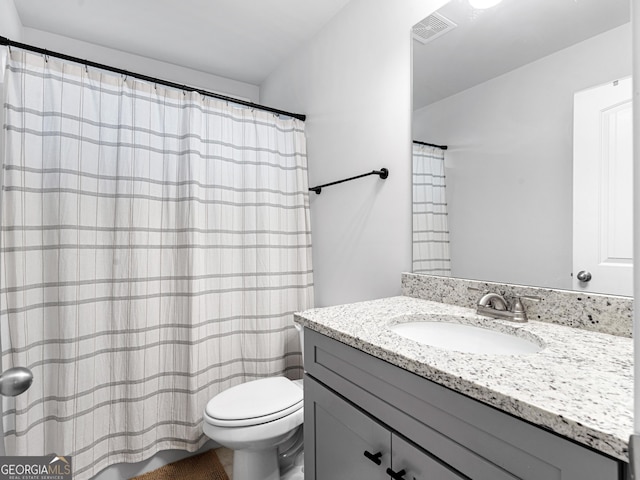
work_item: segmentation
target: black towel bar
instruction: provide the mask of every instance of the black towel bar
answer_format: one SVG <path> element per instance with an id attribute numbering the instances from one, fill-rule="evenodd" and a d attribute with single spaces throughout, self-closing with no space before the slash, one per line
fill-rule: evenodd
<path id="1" fill-rule="evenodd" d="M 378 170 L 374 170 L 368 173 L 363 174 L 329 183 L 314 187 L 309 188 L 309 191 L 313 191 L 317 194 L 321 194 L 322 188 L 342 183 L 356 179 L 371 175 L 379 175 L 380 179 L 385 179 L 388 177 L 389 173 L 388 169 L 384 168 Z"/>

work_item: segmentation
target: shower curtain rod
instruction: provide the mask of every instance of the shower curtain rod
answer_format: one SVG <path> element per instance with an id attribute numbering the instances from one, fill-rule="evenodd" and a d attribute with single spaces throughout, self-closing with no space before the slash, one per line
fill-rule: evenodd
<path id="1" fill-rule="evenodd" d="M 448 146 L 444 145 L 438 145 L 424 142 L 413 140 L 413 143 L 428 146 L 438 148 L 443 150 L 447 150 L 448 148 Z"/>
<path id="2" fill-rule="evenodd" d="M 54 57 L 88 66 L 105 70 L 123 75 L 185 91 L 196 92 L 202 95 L 214 98 L 236 104 L 281 115 L 285 115 L 305 122 L 306 115 L 293 113 L 288 112 L 223 95 L 211 92 L 197 88 L 129 71 L 115 67 L 48 50 L 38 47 L 14 41 L 0 35 L 0 45 L 4 45 L 30 51 L 44 55 Z"/>

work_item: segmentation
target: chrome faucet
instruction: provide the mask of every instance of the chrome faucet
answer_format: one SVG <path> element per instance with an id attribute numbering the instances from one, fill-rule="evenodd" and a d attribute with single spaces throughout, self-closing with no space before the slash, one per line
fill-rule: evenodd
<path id="1" fill-rule="evenodd" d="M 540 297 L 526 296 L 517 297 L 510 309 L 508 303 L 502 295 L 490 292 L 481 297 L 477 304 L 477 313 L 480 315 L 507 320 L 515 322 L 523 323 L 528 321 L 525 309 L 521 301 L 522 298 L 539 301 Z"/>

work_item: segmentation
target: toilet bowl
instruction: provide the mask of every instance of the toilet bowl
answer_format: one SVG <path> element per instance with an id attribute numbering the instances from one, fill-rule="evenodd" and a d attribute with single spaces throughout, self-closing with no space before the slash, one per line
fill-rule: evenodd
<path id="1" fill-rule="evenodd" d="M 233 471 L 235 480 L 248 480 L 252 479 L 279 480 L 278 447 L 294 436 L 303 422 L 303 397 L 302 380 L 292 381 L 284 377 L 271 377 L 241 384 L 224 391 L 212 398 L 206 406 L 204 414 L 203 430 L 206 435 L 221 445 L 234 450 Z"/>
<path id="2" fill-rule="evenodd" d="M 300 451 L 300 442 L 295 437 L 299 436 L 303 421 L 303 389 L 302 380 L 293 381 L 283 377 L 270 377 L 244 383 L 230 388 L 216 395 L 207 403 L 203 416 L 203 431 L 211 439 L 223 446 L 234 450 L 233 469 L 233 480 L 280 480 L 279 447 L 290 450 L 280 455 L 284 459 L 293 454 L 296 448 Z"/>

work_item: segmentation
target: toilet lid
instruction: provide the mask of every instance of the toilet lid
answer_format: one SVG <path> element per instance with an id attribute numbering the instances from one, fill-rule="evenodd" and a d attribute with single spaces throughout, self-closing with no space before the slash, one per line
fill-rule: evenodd
<path id="1" fill-rule="evenodd" d="M 302 407 L 303 397 L 303 391 L 301 387 L 285 377 L 271 377 L 244 383 L 230 388 L 213 397 L 208 403 L 205 410 L 206 415 L 214 422 L 218 423 L 241 424 L 256 424 L 277 419 Z"/>

